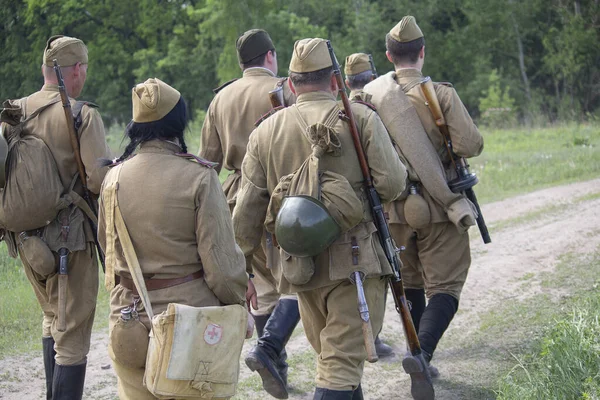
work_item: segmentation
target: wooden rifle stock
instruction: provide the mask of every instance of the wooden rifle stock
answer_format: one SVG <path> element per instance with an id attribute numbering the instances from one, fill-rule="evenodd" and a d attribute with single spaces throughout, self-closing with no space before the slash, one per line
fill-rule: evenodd
<path id="1" fill-rule="evenodd" d="M 278 86 L 274 89 L 270 91 L 269 92 L 269 98 L 273 109 L 277 108 L 286 106 L 284 101 L 283 90 L 282 86 Z"/>
<path id="2" fill-rule="evenodd" d="M 455 192 L 463 192 L 474 205 L 477 212 L 477 216 L 476 220 L 480 233 L 485 244 L 491 243 L 491 238 L 474 191 L 472 188 L 478 181 L 475 174 L 469 172 L 469 165 L 463 157 L 456 156 L 453 149 L 450 133 L 447 125 L 432 82 L 430 77 L 426 77 L 420 86 L 429 108 L 437 126 L 441 133 L 449 155 L 451 163 L 457 174 L 457 180 L 449 183 L 451 190 Z"/>
<path id="3" fill-rule="evenodd" d="M 62 103 L 65 116 L 71 145 L 77 165 L 78 171 L 83 189 L 83 195 L 84 199 L 93 213 L 97 218 L 97 211 L 92 201 L 87 184 L 87 177 L 84 164 L 81 157 L 79 139 L 75 127 L 75 122 L 72 111 L 70 102 L 64 82 L 61 69 L 56 59 L 53 62 Z M 98 255 L 103 271 L 105 271 L 105 265 L 104 254 L 100 246 L 97 236 L 97 227 L 93 220 L 88 217 L 88 221 L 90 222 Z"/>
<path id="4" fill-rule="evenodd" d="M 380 198 L 374 186 L 366 156 L 360 138 L 357 127 L 346 92 L 339 65 L 333 51 L 330 41 L 326 41 L 333 65 L 333 69 L 349 126 L 361 169 L 368 198 L 380 243 L 393 270 L 394 274 L 389 280 L 397 311 L 400 315 L 408 347 L 413 356 L 421 355 L 421 348 L 408 306 L 401 278 L 400 268 L 401 264 L 396 247 L 393 242 Z"/>

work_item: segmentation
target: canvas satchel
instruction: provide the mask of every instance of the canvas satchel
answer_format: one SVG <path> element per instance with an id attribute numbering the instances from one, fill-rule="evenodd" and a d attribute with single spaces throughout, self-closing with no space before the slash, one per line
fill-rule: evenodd
<path id="1" fill-rule="evenodd" d="M 107 265 L 114 264 L 115 248 L 114 243 L 118 235 L 128 267 L 151 323 L 151 329 L 144 378 L 144 386 L 155 396 L 160 399 L 209 399 L 228 398 L 235 395 L 239 374 L 239 359 L 246 334 L 247 312 L 243 306 L 237 305 L 202 307 L 194 307 L 182 304 L 169 303 L 165 312 L 154 315 L 138 259 L 119 207 L 117 198 L 118 180 L 123 164 L 120 164 L 115 175 L 105 183 L 105 207 L 107 238 Z"/>

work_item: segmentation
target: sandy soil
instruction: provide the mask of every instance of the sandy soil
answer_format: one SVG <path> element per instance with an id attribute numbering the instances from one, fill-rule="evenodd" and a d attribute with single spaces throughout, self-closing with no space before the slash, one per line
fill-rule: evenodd
<path id="1" fill-rule="evenodd" d="M 471 229 L 472 266 L 461 300 L 460 310 L 438 348 L 434 362 L 441 372 L 441 377 L 435 381 L 437 399 L 483 399 L 494 398 L 493 387 L 499 368 L 496 355 L 510 350 L 493 346 L 471 346 L 471 339 L 475 337 L 481 325 L 480 317 L 497 307 L 505 300 L 515 298 L 526 299 L 543 290 L 537 279 L 528 279 L 529 284 L 523 286 L 522 277 L 534 277 L 555 267 L 561 255 L 570 252 L 591 253 L 600 247 L 600 196 L 600 179 L 590 181 L 546 189 L 483 206 L 483 212 L 491 232 L 493 243 L 484 246 L 476 229 Z M 41 356 L 31 354 L 0 360 L 0 398 L 7 400 L 44 399 L 44 377 Z M 366 399 L 410 399 L 408 378 L 403 372 L 399 355 L 365 366 L 363 385 Z M 107 353 L 107 331 L 93 334 L 86 383 L 85 399 L 116 399 L 116 381 Z M 315 357 L 299 326 L 289 344 L 291 399 L 312 399 Z M 404 346 L 400 322 L 389 300 L 382 336 L 401 356 Z M 260 389 L 259 380 L 248 371 L 242 360 L 239 395 L 235 399 L 266 399 L 272 398 Z M 247 341 L 242 354 L 247 352 L 253 341 Z"/>

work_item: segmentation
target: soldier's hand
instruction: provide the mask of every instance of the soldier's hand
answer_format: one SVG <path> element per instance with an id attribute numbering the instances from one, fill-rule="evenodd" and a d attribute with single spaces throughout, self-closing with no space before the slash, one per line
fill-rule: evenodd
<path id="1" fill-rule="evenodd" d="M 250 306 L 252 306 L 252 308 L 256 310 L 258 309 L 257 296 L 256 290 L 253 283 L 251 279 L 248 280 L 248 285 L 246 293 L 246 299 L 249 313 L 251 310 Z"/>

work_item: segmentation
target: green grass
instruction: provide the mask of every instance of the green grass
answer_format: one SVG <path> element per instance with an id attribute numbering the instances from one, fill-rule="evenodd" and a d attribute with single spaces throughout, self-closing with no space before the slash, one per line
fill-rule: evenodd
<path id="1" fill-rule="evenodd" d="M 9 258 L 6 248 L 3 244 L 0 248 L 0 359 L 11 355 L 33 351 L 41 351 L 42 321 L 42 311 L 22 267 L 20 260 Z M 100 271 L 100 286 L 94 324 L 94 331 L 108 328 L 109 294 L 104 288 L 103 283 L 104 275 Z"/>
<path id="2" fill-rule="evenodd" d="M 579 125 L 571 124 L 545 128 L 523 128 L 504 130 L 482 130 L 485 146 L 482 155 L 470 160 L 472 171 L 477 173 L 480 183 L 474 188 L 481 203 L 499 200 L 515 195 L 529 192 L 539 189 L 577 181 L 587 180 L 600 176 L 600 125 Z"/>
<path id="3" fill-rule="evenodd" d="M 513 352 L 510 371 L 499 379 L 497 394 L 499 400 L 532 399 L 600 399 L 600 292 L 598 288 L 600 281 L 600 250 L 590 255 L 565 254 L 554 272 L 543 274 L 541 283 L 546 292 L 526 301 L 514 301 L 505 303 L 500 309 L 491 312 L 483 318 L 480 333 L 483 337 L 502 337 L 513 345 L 504 344 Z M 564 293 L 567 287 L 572 293 Z"/>

